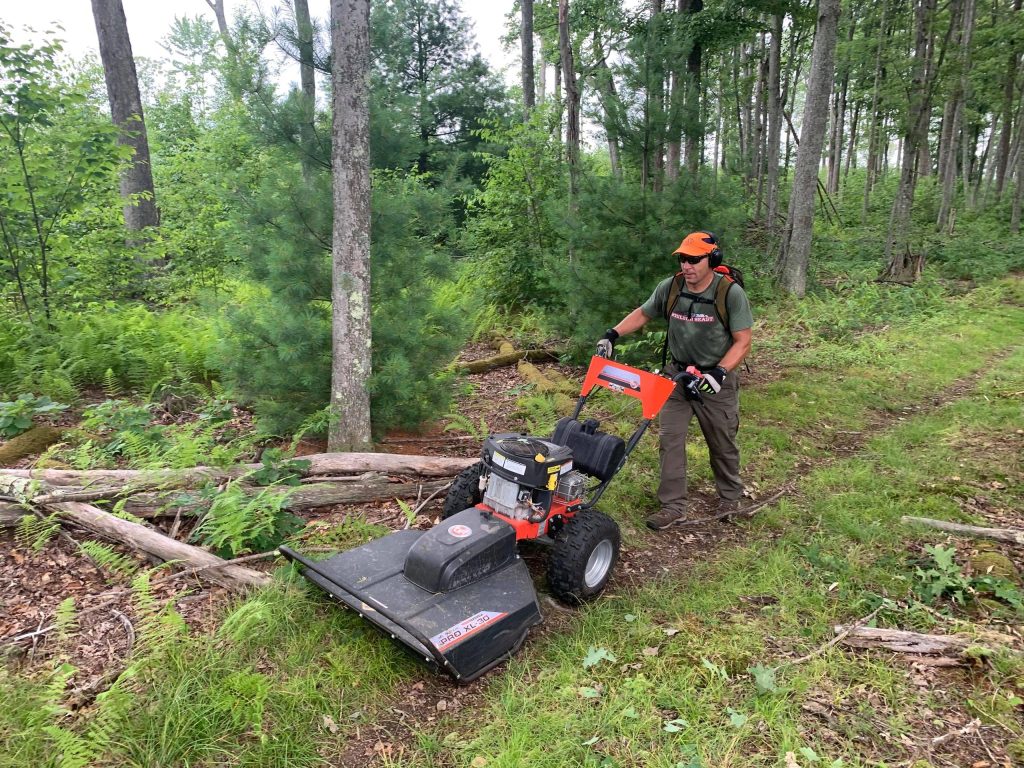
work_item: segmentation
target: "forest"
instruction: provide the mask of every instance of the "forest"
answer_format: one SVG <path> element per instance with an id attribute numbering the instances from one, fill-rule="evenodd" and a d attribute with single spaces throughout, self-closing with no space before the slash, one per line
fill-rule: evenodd
<path id="1" fill-rule="evenodd" d="M 263 4 L 207 0 L 208 15 L 176 18 L 157 58 L 133 56 L 122 0 L 92 0 L 98 56 L 70 57 L 58 27 L 40 34 L 0 23 L 0 766 L 543 766 L 996 768 L 1024 764 L 1024 248 L 1024 16 L 1020 0 L 517 0 L 505 17 L 502 46 L 516 54 L 512 73 L 495 69 L 457 0 L 330 0 L 330 18 L 312 16 L 308 0 Z M 588 600 L 568 601 L 555 564 L 573 522 L 518 547 L 543 619 L 516 653 L 469 685 L 457 685 L 308 582 L 309 568 L 281 556 L 292 547 L 318 560 L 441 524 L 460 487 L 479 503 L 481 445 L 498 432 L 550 436 L 574 406 L 598 340 L 682 267 L 672 250 L 689 231 L 712 232 L 753 307 L 752 350 L 738 369 L 744 515 L 717 514 L 713 451 L 694 424 L 686 447 L 693 519 L 658 532 L 643 523 L 658 508 L 659 426 L 637 436 L 594 513 L 615 529 L 614 572 Z M 614 344 L 616 361 L 657 372 L 668 339 L 664 317 Z M 641 416 L 611 390 L 587 400 L 606 432 L 628 439 Z"/>

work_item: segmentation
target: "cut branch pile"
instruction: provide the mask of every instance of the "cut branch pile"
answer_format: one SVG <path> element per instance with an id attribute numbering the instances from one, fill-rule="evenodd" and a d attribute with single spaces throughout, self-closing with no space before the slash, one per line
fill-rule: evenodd
<path id="1" fill-rule="evenodd" d="M 245 477 L 263 465 L 248 465 L 224 469 L 205 467 L 182 470 L 137 471 L 129 470 L 72 471 L 68 470 L 0 470 L 0 528 L 14 526 L 27 513 L 55 513 L 62 522 L 125 545 L 163 561 L 179 561 L 210 580 L 238 590 L 266 584 L 268 578 L 263 573 L 238 565 L 233 565 L 200 548 L 182 543 L 144 523 L 133 522 L 114 515 L 93 504 L 124 499 L 124 511 L 138 518 L 180 517 L 199 514 L 209 502 L 196 489 L 233 480 L 247 497 L 268 494 L 285 509 L 295 512 L 347 503 L 360 503 L 401 498 L 422 498 L 424 494 L 438 493 L 447 486 L 448 480 L 391 481 L 388 475 L 412 475 L 424 478 L 450 478 L 477 459 L 369 453 L 342 454 L 318 454 L 302 458 L 310 465 L 300 473 L 311 482 L 293 487 L 282 486 L 260 487 L 246 484 Z"/>

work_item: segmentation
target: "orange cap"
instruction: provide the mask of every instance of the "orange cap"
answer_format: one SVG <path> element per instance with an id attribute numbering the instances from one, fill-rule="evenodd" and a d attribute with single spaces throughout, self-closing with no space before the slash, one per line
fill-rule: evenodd
<path id="1" fill-rule="evenodd" d="M 673 253 L 673 255 L 679 254 L 689 256 L 703 256 L 711 254 L 718 248 L 717 240 L 714 235 L 704 231 L 697 231 L 686 236 L 679 246 Z"/>

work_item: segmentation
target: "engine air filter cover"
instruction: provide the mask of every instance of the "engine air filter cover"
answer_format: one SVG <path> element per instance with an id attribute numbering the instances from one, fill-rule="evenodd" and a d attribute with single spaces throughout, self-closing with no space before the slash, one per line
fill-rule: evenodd
<path id="1" fill-rule="evenodd" d="M 571 449 L 540 438 L 514 434 L 500 434 L 489 437 L 484 443 L 482 458 L 487 466 L 501 477 L 525 487 L 555 491 L 560 476 L 572 470 L 572 453 Z"/>

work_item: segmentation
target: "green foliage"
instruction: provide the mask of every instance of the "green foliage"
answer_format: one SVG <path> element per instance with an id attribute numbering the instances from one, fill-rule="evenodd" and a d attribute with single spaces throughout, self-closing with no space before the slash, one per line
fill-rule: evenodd
<path id="1" fill-rule="evenodd" d="M 968 577 L 955 560 L 956 548 L 939 545 L 927 545 L 923 548 L 932 558 L 914 569 L 914 589 L 924 602 L 932 604 L 946 597 L 963 606 L 983 594 L 1005 602 L 1018 611 L 1024 611 L 1024 595 L 1016 585 L 1004 578 L 990 574 Z"/>
<path id="2" fill-rule="evenodd" d="M 329 231 L 331 197 L 326 176 L 318 176 L 324 194 L 312 197 L 320 204 L 299 216 L 292 202 L 301 198 L 302 178 L 295 172 L 282 175 L 257 198 L 264 236 L 253 244 L 253 275 L 261 284 L 242 287 L 227 306 L 221 344 L 216 356 L 230 388 L 254 407 L 264 431 L 278 434 L 294 431 L 308 417 L 324 408 L 329 394 L 331 345 Z M 373 374 L 369 383 L 374 431 L 380 432 L 396 426 L 413 426 L 444 411 L 452 375 L 441 370 L 456 353 L 463 335 L 458 308 L 441 304 L 434 294 L 448 277 L 449 261 L 441 248 L 451 222 L 444 195 L 431 189 L 421 177 L 376 173 L 374 180 L 371 274 Z"/>
<path id="3" fill-rule="evenodd" d="M 118 552 L 109 545 L 93 541 L 84 541 L 79 544 L 81 548 L 101 569 L 120 576 L 132 576 L 138 569 L 138 564 L 133 559 Z"/>
<path id="4" fill-rule="evenodd" d="M 65 410 L 68 406 L 53 402 L 49 397 L 23 393 L 15 401 L 0 402 L 0 436 L 10 438 L 29 430 L 33 426 L 35 417 Z"/>
<path id="5" fill-rule="evenodd" d="M 73 297 L 82 285 L 82 260 L 76 256 L 76 234 L 81 223 L 92 218 L 93 229 L 109 233 L 118 231 L 109 218 L 98 227 L 104 211 L 118 210 L 110 205 L 116 193 L 116 173 L 120 163 L 130 158 L 131 147 L 116 145 L 116 128 L 91 104 L 88 83 L 65 72 L 60 62 L 61 45 L 57 42 L 17 44 L 8 27 L 0 25 L 0 162 L 0 194 L 5 202 L 0 212 L 0 255 L 3 265 L 0 286 L 12 292 L 23 315 L 40 326 L 48 325 L 58 300 Z M 132 260 L 123 261 L 124 244 L 107 255 L 106 276 L 111 277 Z"/>
<path id="6" fill-rule="evenodd" d="M 52 332 L 34 327 L 9 316 L 0 316 L 0 394 L 33 389 L 54 398 L 72 400 L 81 389 L 97 387 L 118 397 L 127 391 L 147 391 L 162 381 L 207 382 L 211 375 L 206 360 L 216 338 L 213 321 L 185 308 L 158 312 L 140 305 L 90 304 L 74 314 L 54 314 Z"/>
<path id="7" fill-rule="evenodd" d="M 254 493 L 248 491 L 236 482 L 231 482 L 222 490 L 214 490 L 210 496 L 212 503 L 194 533 L 195 539 L 213 548 L 219 555 L 232 558 L 251 552 L 263 552 L 271 550 L 289 536 L 301 529 L 305 522 L 286 511 L 285 506 L 289 494 L 279 487 L 271 486 Z"/>
<path id="8" fill-rule="evenodd" d="M 24 515 L 19 521 L 16 534 L 18 542 L 23 546 L 29 547 L 36 551 L 42 550 L 60 530 L 59 514 L 55 513 L 47 516 L 42 516 L 31 514 Z"/>

